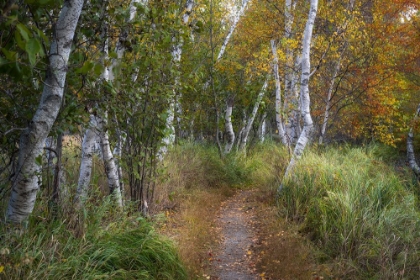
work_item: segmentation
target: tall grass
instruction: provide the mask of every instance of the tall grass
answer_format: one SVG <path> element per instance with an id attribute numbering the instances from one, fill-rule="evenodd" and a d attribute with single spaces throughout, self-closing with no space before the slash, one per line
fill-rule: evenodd
<path id="1" fill-rule="evenodd" d="M 59 217 L 53 219 L 41 218 L 47 216 L 39 212 L 40 206 L 32 216 L 26 228 L 7 229 L 3 227 L 0 233 L 0 255 L 1 279 L 187 279 L 186 272 L 176 250 L 171 241 L 154 232 L 152 225 L 143 218 L 137 215 L 128 216 L 115 210 L 112 203 L 108 198 L 102 205 L 87 206 L 83 212 L 76 214 L 76 219 L 70 220 Z"/>
<path id="2" fill-rule="evenodd" d="M 282 212 L 290 219 L 303 222 L 303 231 L 309 234 L 313 240 L 322 250 L 325 259 L 335 259 L 342 265 L 340 268 L 343 278 L 374 279 L 417 279 L 420 274 L 420 218 L 416 195 L 411 192 L 410 179 L 397 174 L 392 167 L 379 160 L 377 147 L 361 148 L 338 147 L 330 148 L 323 152 L 309 152 L 297 165 L 294 174 L 288 181 L 280 199 Z"/>

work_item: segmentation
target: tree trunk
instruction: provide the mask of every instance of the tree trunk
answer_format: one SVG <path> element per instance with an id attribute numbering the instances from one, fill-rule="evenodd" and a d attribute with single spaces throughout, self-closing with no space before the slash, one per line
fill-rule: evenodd
<path id="1" fill-rule="evenodd" d="M 420 180 L 420 168 L 418 164 L 417 163 L 415 156 L 414 147 L 413 143 L 414 139 L 413 127 L 411 127 L 408 134 L 407 141 L 407 156 L 409 163 L 410 166 L 417 178 Z M 418 120 L 420 116 L 420 104 L 419 104 L 415 115 L 414 120 Z"/>
<path id="2" fill-rule="evenodd" d="M 287 42 L 285 53 L 286 55 L 285 72 L 285 80 L 284 99 L 283 110 L 285 118 L 283 121 L 284 131 L 288 145 L 290 146 L 296 143 L 299 132 L 299 115 L 298 94 L 296 91 L 298 87 L 298 76 L 296 70 L 300 67 L 294 62 L 299 62 L 299 58 L 294 58 L 294 52 L 288 41 L 293 38 L 292 25 L 293 27 L 294 18 L 293 11 L 297 1 L 286 0 L 284 9 L 285 19 L 285 38 Z"/>
<path id="3" fill-rule="evenodd" d="M 247 125 L 243 133 L 241 141 L 240 150 L 245 150 L 248 139 L 249 133 L 251 129 L 258 110 L 260 104 L 265 93 L 268 83 L 268 79 L 266 79 L 254 105 L 254 107 L 252 113 L 247 122 Z"/>
<path id="4" fill-rule="evenodd" d="M 261 143 L 263 143 L 265 140 L 265 136 L 267 132 L 267 126 L 266 122 L 267 112 L 264 112 L 261 118 L 261 120 L 259 128 L 259 138 Z"/>
<path id="5" fill-rule="evenodd" d="M 176 92 L 179 87 L 180 79 L 179 75 L 175 76 L 173 95 L 171 99 L 167 113 L 166 126 L 165 133 L 166 135 L 162 141 L 162 145 L 159 150 L 158 157 L 162 160 L 164 155 L 167 153 L 169 147 L 175 143 L 176 138 L 174 122 L 175 116 L 175 109 L 182 111 L 180 104 L 178 104 L 176 96 L 177 96 L 177 92 Z M 173 62 L 175 67 L 178 68 L 181 60 L 183 43 L 181 38 L 178 43 L 173 45 L 173 49 L 171 53 Z M 187 0 L 185 11 L 183 15 L 183 23 L 187 24 L 189 20 L 189 16 L 191 13 L 194 2 L 191 0 Z M 174 37 L 172 41 L 177 41 Z"/>
<path id="6" fill-rule="evenodd" d="M 241 143 L 244 132 L 246 128 L 247 122 L 247 118 L 245 109 L 243 109 L 242 112 L 242 123 L 240 131 L 237 134 L 237 138 L 236 149 L 238 152 Z"/>
<path id="7" fill-rule="evenodd" d="M 13 180 L 11 197 L 9 203 L 7 211 L 7 220 L 14 223 L 19 223 L 24 220 L 32 213 L 40 183 L 41 167 L 38 160 L 42 155 L 42 151 L 45 140 L 49 133 L 55 121 L 61 106 L 66 77 L 68 69 L 67 64 L 71 50 L 72 42 L 77 24 L 84 2 L 83 0 L 75 0 L 71 1 L 65 1 L 55 26 L 55 35 L 52 41 L 49 56 L 49 64 L 40 103 L 34 116 L 27 129 L 22 133 L 20 141 L 19 150 L 18 170 Z"/>
<path id="8" fill-rule="evenodd" d="M 341 68 L 341 62 L 347 49 L 348 44 L 347 40 L 346 40 L 343 47 L 341 52 L 334 70 L 334 74 L 333 74 L 327 94 L 325 111 L 319 139 L 319 144 L 322 144 L 325 138 L 326 131 L 327 125 L 329 119 L 331 108 L 331 100 L 336 80 Z M 348 5 L 347 10 L 351 12 L 353 12 L 355 1 L 356 0 L 351 0 Z M 344 30 L 341 32 L 344 32 L 347 28 L 348 21 L 346 21 L 344 25 L 341 29 Z"/>
<path id="9" fill-rule="evenodd" d="M 271 40 L 271 48 L 273 56 L 273 72 L 275 80 L 275 97 L 276 99 L 275 103 L 276 117 L 276 122 L 279 138 L 280 136 L 281 141 L 285 146 L 289 146 L 286 135 L 285 136 L 284 126 L 282 118 L 281 105 L 281 93 L 280 78 L 279 74 L 278 61 L 277 48 L 275 40 Z"/>
<path id="10" fill-rule="evenodd" d="M 296 145 L 291 159 L 285 172 L 284 179 L 290 175 L 295 164 L 296 160 L 300 159 L 307 144 L 310 139 L 313 129 L 313 121 L 310 112 L 309 77 L 310 79 L 310 55 L 312 34 L 317 12 L 318 0 L 311 0 L 310 9 L 303 38 L 302 56 L 301 83 L 300 97 L 301 101 L 301 116 L 304 122 L 303 129 Z M 279 193 L 283 189 L 283 184 L 281 184 L 278 189 Z"/>
<path id="11" fill-rule="evenodd" d="M 235 134 L 233 129 L 232 120 L 231 116 L 232 116 L 233 107 L 234 99 L 233 97 L 229 97 L 227 101 L 227 104 L 225 116 L 225 130 L 227 138 L 227 142 L 225 146 L 225 150 L 224 153 L 228 155 L 231 151 L 235 141 Z"/>
<path id="12" fill-rule="evenodd" d="M 112 153 L 109 140 L 109 135 L 107 129 L 108 122 L 107 119 L 107 115 L 106 112 L 103 118 L 97 117 L 100 138 L 101 142 L 100 141 L 105 170 L 108 180 L 109 193 L 114 196 L 116 202 L 118 207 L 122 208 L 123 204 L 118 173 L 118 169 L 116 164 L 115 159 Z"/>
<path id="13" fill-rule="evenodd" d="M 58 204 L 59 198 L 59 193 L 63 184 L 64 180 L 63 177 L 64 175 L 62 163 L 62 150 L 63 134 L 62 132 L 58 134 L 56 147 L 57 157 L 57 161 L 55 167 L 53 186 L 52 196 L 51 199 L 54 204 Z"/>
<path id="14" fill-rule="evenodd" d="M 229 31 L 229 32 L 225 38 L 224 42 L 220 50 L 216 61 L 219 61 L 222 57 L 230 40 L 230 39 L 234 32 L 239 21 L 241 16 L 243 15 L 246 8 L 250 0 L 243 0 L 241 8 L 235 16 L 234 21 Z"/>
<path id="15" fill-rule="evenodd" d="M 335 84 L 335 81 L 341 68 L 341 61 L 344 55 L 346 46 L 344 48 L 336 64 L 334 71 L 327 94 L 326 102 L 326 106 L 324 114 L 324 116 L 319 139 L 319 144 L 322 144 L 325 137 L 326 129 L 329 118 L 331 107 L 331 99 Z"/>
<path id="16" fill-rule="evenodd" d="M 121 164 L 122 152 L 126 139 L 127 135 L 122 131 L 118 128 L 117 131 L 117 142 L 113 152 L 113 154 L 116 158 L 115 163 L 117 167 L 119 183 L 119 187 L 121 194 L 122 200 L 122 204 L 124 207 L 125 189 L 123 178 L 123 173 Z"/>
<path id="17" fill-rule="evenodd" d="M 79 208 L 86 201 L 90 183 L 91 179 L 92 167 L 92 162 L 95 149 L 96 140 L 99 134 L 96 117 L 90 114 L 90 119 L 89 126 L 86 130 L 84 134 L 82 145 L 82 154 L 80 166 L 79 177 L 77 189 L 75 199 L 76 208 Z"/>

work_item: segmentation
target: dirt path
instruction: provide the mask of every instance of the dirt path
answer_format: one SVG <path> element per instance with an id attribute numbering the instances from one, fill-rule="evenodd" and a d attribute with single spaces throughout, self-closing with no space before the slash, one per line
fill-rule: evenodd
<path id="1" fill-rule="evenodd" d="M 311 248 L 305 244 L 309 243 L 298 233 L 297 229 L 281 220 L 277 215 L 278 208 L 267 201 L 268 194 L 255 189 L 239 191 L 229 199 L 223 202 L 217 216 L 216 223 L 217 233 L 220 237 L 219 247 L 212 256 L 210 280 L 308 280 L 333 279 L 326 275 L 331 275 L 328 268 L 317 265 L 313 258 Z"/>
<path id="2" fill-rule="evenodd" d="M 212 259 L 212 274 L 210 279 L 215 280 L 253 280 L 258 279 L 255 269 L 255 265 L 252 261 L 252 247 L 255 246 L 256 238 L 256 233 L 251 223 L 252 219 L 251 209 L 247 204 L 247 200 L 251 195 L 251 191 L 240 191 L 231 198 L 223 203 L 218 216 L 216 224 L 221 237 L 220 247 L 215 253 Z"/>

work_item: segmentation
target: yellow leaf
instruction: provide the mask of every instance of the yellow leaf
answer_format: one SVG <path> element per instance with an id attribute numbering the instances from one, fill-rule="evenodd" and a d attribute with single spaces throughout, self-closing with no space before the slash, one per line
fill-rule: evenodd
<path id="1" fill-rule="evenodd" d="M 4 270 L 4 266 L 2 264 L 0 267 L 0 272 L 1 274 Z"/>

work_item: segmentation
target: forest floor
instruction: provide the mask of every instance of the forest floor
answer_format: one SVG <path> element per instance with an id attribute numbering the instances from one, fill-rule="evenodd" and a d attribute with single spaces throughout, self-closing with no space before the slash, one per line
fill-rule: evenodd
<path id="1" fill-rule="evenodd" d="M 272 192 L 253 189 L 228 192 L 224 195 L 219 192 L 203 191 L 193 194 L 194 199 L 183 198 L 177 202 L 179 207 L 169 214 L 169 218 L 165 223 L 163 232 L 177 242 L 180 249 L 181 256 L 191 271 L 191 279 L 230 280 L 254 280 L 331 279 L 330 269 L 326 266 L 318 265 L 314 256 L 314 250 L 309 241 L 298 232 L 298 226 L 292 223 L 287 222 L 278 216 L 278 209 L 275 205 Z"/>

